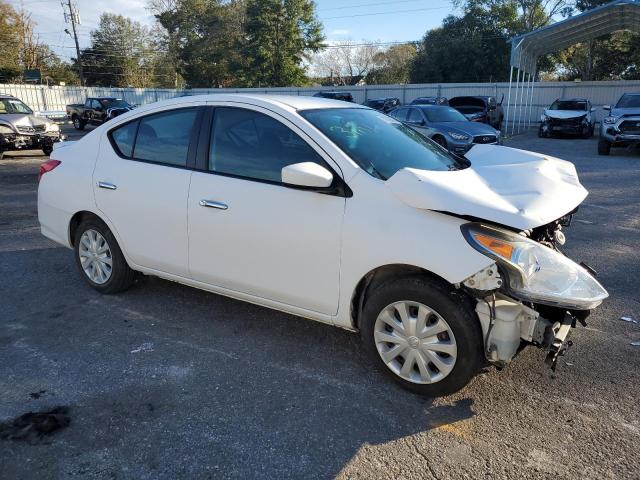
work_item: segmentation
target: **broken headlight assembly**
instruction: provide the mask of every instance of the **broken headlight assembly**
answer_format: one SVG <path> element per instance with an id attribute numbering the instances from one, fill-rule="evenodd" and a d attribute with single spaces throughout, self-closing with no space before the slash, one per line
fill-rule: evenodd
<path id="1" fill-rule="evenodd" d="M 494 259 L 506 277 L 504 287 L 513 297 L 526 301 L 577 310 L 590 310 L 596 307 L 609 295 L 597 280 L 585 269 L 557 251 L 516 233 L 477 223 L 469 223 L 461 226 L 462 233 L 471 246 L 488 257 Z"/>

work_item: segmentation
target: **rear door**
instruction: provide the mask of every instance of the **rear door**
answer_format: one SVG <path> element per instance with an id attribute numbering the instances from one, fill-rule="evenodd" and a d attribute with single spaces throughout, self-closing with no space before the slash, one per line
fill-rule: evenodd
<path id="1" fill-rule="evenodd" d="M 328 315 L 337 313 L 339 286 L 341 233 L 346 197 L 287 187 L 281 183 L 281 171 L 284 166 L 302 162 L 315 162 L 332 169 L 335 178 L 339 173 L 322 151 L 291 124 L 272 111 L 251 106 L 245 108 L 227 106 L 215 108 L 201 171 L 193 173 L 189 198 L 189 267 L 192 278 L 211 285 Z"/>
<path id="2" fill-rule="evenodd" d="M 176 275 L 188 276 L 187 203 L 192 167 L 194 163 L 198 128 L 202 115 L 202 108 L 192 107 L 168 109 L 150 114 L 112 129 L 108 135 L 110 140 L 102 142 L 94 175 L 95 197 L 98 209 L 107 217 L 116 231 L 123 249 L 131 260 L 137 265 Z"/>

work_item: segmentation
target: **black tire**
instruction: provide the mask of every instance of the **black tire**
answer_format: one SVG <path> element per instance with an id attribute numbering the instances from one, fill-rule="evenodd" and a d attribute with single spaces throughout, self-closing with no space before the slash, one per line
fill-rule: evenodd
<path id="1" fill-rule="evenodd" d="M 601 155 L 610 155 L 611 143 L 605 139 L 600 138 L 598 142 L 598 154 Z"/>
<path id="2" fill-rule="evenodd" d="M 432 139 L 434 142 L 441 146 L 446 150 L 448 150 L 448 146 L 445 138 L 440 135 L 435 135 Z"/>
<path id="3" fill-rule="evenodd" d="M 109 228 L 100 220 L 96 218 L 90 218 L 82 222 L 78 227 L 74 236 L 74 250 L 76 263 L 82 276 L 89 285 L 98 291 L 105 294 L 113 294 L 125 291 L 133 284 L 137 273 L 129 267 L 115 238 Z M 98 232 L 107 242 L 111 255 L 112 268 L 110 276 L 105 283 L 96 283 L 88 276 L 81 264 L 79 249 L 82 236 L 84 232 L 89 230 L 93 230 Z"/>
<path id="4" fill-rule="evenodd" d="M 404 388 L 416 393 L 430 397 L 449 395 L 465 387 L 481 367 L 485 364 L 482 332 L 480 324 L 471 303 L 463 293 L 440 281 L 424 276 L 409 276 L 389 280 L 381 284 L 368 295 L 363 310 L 360 327 L 363 344 L 371 362 Z M 436 312 L 446 321 L 454 335 L 457 347 L 457 359 L 452 371 L 441 380 L 434 383 L 423 384 L 403 379 L 386 365 L 379 354 L 374 337 L 376 320 L 381 312 L 390 305 L 403 300 L 405 301 L 422 303 Z"/>
<path id="5" fill-rule="evenodd" d="M 2 160 L 4 156 L 4 151 L 0 150 L 0 160 Z"/>
<path id="6" fill-rule="evenodd" d="M 75 129 L 81 131 L 85 129 L 86 124 L 79 116 L 75 115 L 72 118 L 73 124 Z"/>
<path id="7" fill-rule="evenodd" d="M 591 138 L 592 134 L 591 128 L 588 125 L 584 127 L 581 133 L 581 137 L 584 139 L 588 139 Z"/>
<path id="8" fill-rule="evenodd" d="M 53 150 L 53 147 L 44 147 L 42 150 L 44 154 L 45 155 L 49 157 Z"/>
<path id="9" fill-rule="evenodd" d="M 543 127 L 544 126 L 540 125 L 538 131 L 538 137 L 541 138 L 546 138 L 547 135 L 546 134 L 543 129 Z"/>

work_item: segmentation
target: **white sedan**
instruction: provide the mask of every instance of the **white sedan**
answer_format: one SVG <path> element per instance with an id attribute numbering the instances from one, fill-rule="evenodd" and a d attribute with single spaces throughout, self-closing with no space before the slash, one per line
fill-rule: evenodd
<path id="1" fill-rule="evenodd" d="M 383 114 L 355 104 L 319 98 L 222 94 L 179 98 L 140 107 L 96 128 L 79 141 L 61 144 L 41 167 L 37 209 L 43 235 L 73 249 L 80 274 L 95 290 L 111 294 L 127 290 L 139 274 L 152 275 L 359 332 L 372 362 L 408 389 L 430 396 L 449 394 L 465 386 L 484 363 L 505 367 L 525 344 L 546 348 L 551 365 L 568 348 L 567 332 L 609 295 L 587 270 L 558 252 L 565 239 L 562 230 L 587 194 L 570 163 L 534 153 L 493 145 L 476 145 L 463 157 L 455 156 L 408 127 Z"/>

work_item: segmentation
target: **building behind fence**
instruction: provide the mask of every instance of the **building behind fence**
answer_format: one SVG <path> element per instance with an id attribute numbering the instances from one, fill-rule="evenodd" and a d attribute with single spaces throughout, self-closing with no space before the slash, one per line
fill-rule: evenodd
<path id="1" fill-rule="evenodd" d="M 494 95 L 499 102 L 504 94 L 504 106 L 506 110 L 509 83 L 497 83 L 421 84 L 307 88 L 295 87 L 263 88 L 219 88 L 185 90 L 165 89 L 82 87 L 76 86 L 56 86 L 9 84 L 0 84 L 0 93 L 7 93 L 18 97 L 36 111 L 64 111 L 67 104 L 83 103 L 87 96 L 111 96 L 121 98 L 133 104 L 145 104 L 185 95 L 233 93 L 252 93 L 286 95 L 312 95 L 320 90 L 339 90 L 352 92 L 355 102 L 362 103 L 369 99 L 384 97 L 397 97 L 405 104 L 420 96 L 443 96 L 448 98 L 467 95 Z M 510 118 L 514 115 L 522 115 L 521 121 L 525 124 L 537 122 L 544 108 L 550 105 L 556 98 L 567 98 L 584 97 L 590 99 L 595 107 L 599 107 L 615 103 L 622 93 L 640 92 L 640 81 L 607 81 L 605 82 L 536 82 L 530 108 L 516 109 L 522 104 L 529 102 L 528 95 L 517 96 L 512 93 Z M 596 114 L 597 121 L 603 117 L 603 111 L 599 109 Z"/>

